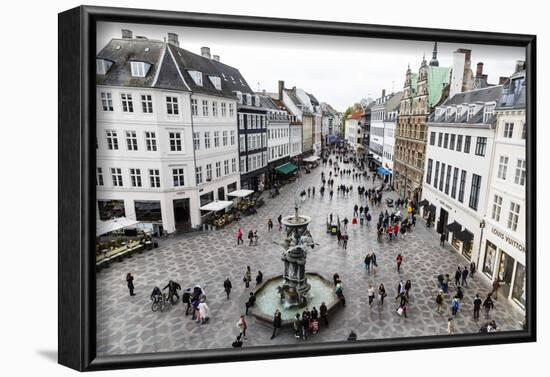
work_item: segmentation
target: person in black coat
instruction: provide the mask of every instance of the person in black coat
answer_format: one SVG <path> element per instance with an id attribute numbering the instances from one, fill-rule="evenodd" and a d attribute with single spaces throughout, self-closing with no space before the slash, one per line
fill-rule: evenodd
<path id="1" fill-rule="evenodd" d="M 477 293 L 473 302 L 474 310 L 473 308 L 474 312 L 473 314 L 474 320 L 478 320 L 479 318 L 480 309 L 482 304 L 482 301 L 478 294 Z"/>
<path id="2" fill-rule="evenodd" d="M 224 288 L 225 293 L 226 291 L 227 299 L 231 298 L 230 297 L 230 292 L 232 288 L 232 284 L 229 278 L 227 278 L 224 282 L 223 284 Z"/>
<path id="3" fill-rule="evenodd" d="M 173 304 L 179 300 L 179 295 L 176 291 L 181 290 L 181 286 L 176 282 L 170 280 L 167 285 L 163 289 L 164 291 L 167 287 L 168 289 L 168 295 L 171 302 Z M 176 299 L 174 302 L 174 297 L 176 297 Z"/>
<path id="4" fill-rule="evenodd" d="M 319 313 L 320 317 L 323 321 L 323 322 L 327 327 L 329 326 L 328 319 L 328 309 L 325 303 L 323 301 L 319 309 Z"/>
<path id="5" fill-rule="evenodd" d="M 462 271 L 462 284 L 463 286 L 467 286 L 467 279 L 469 272 L 467 268 L 467 266 L 465 266 Z"/>
<path id="6" fill-rule="evenodd" d="M 277 308 L 276 310 L 273 317 L 273 331 L 272 335 L 270 339 L 272 339 L 277 336 L 278 331 L 280 328 L 282 323 L 281 314 L 279 310 Z"/>
<path id="7" fill-rule="evenodd" d="M 255 292 L 250 292 L 250 295 L 248 300 L 245 304 L 246 309 L 245 314 L 248 315 L 249 309 L 255 305 L 256 297 L 254 293 Z"/>
<path id="8" fill-rule="evenodd" d="M 445 242 L 446 238 L 446 234 L 444 233 L 442 233 L 440 237 L 440 246 L 443 247 L 444 247 Z"/>
<path id="9" fill-rule="evenodd" d="M 263 279 L 263 273 L 260 271 L 258 271 L 256 278 L 256 285 L 258 285 L 262 283 Z"/>
<path id="10" fill-rule="evenodd" d="M 456 272 L 455 273 L 455 285 L 458 286 L 460 285 L 460 281 L 462 277 L 462 272 L 460 267 L 458 267 Z"/>
<path id="11" fill-rule="evenodd" d="M 134 278 L 132 274 L 130 273 L 128 273 L 126 277 L 127 286 L 129 291 L 130 296 L 135 296 L 134 290 L 134 286 L 133 282 Z"/>

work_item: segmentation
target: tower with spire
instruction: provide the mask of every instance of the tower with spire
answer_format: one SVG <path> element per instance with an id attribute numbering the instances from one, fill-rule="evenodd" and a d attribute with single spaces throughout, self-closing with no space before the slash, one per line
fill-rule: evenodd
<path id="1" fill-rule="evenodd" d="M 437 42 L 435 42 L 432 54 L 432 58 L 430 61 L 429 65 L 432 66 L 439 66 L 439 63 L 437 59 Z"/>

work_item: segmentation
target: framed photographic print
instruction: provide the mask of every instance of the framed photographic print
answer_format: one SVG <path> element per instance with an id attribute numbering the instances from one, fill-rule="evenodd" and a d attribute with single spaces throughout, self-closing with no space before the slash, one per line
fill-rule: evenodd
<path id="1" fill-rule="evenodd" d="M 535 298 L 536 37 L 525 35 L 82 6 L 59 14 L 59 363 L 81 371 L 108 369 L 536 341 Z"/>

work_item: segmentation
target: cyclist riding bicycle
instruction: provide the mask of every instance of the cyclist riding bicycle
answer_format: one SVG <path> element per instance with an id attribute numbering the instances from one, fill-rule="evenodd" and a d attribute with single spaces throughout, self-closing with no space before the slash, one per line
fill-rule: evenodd
<path id="1" fill-rule="evenodd" d="M 155 287 L 152 292 L 150 298 L 151 296 L 151 300 L 156 303 L 157 301 L 158 303 L 162 295 L 162 293 L 159 287 Z"/>

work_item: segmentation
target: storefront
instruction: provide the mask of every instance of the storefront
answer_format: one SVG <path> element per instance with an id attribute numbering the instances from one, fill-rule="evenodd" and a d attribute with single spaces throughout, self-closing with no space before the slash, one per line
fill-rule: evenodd
<path id="1" fill-rule="evenodd" d="M 506 297 L 515 303 L 520 309 L 524 310 L 526 297 L 525 286 L 525 246 L 521 243 L 495 226 L 489 225 L 487 234 L 484 245 L 482 268 L 482 272 L 493 282 L 496 278 L 499 283 L 499 297 Z"/>

